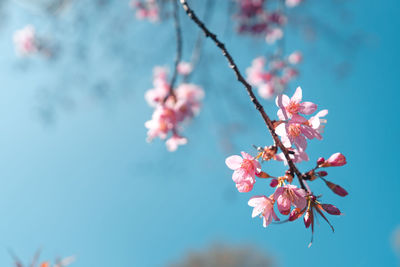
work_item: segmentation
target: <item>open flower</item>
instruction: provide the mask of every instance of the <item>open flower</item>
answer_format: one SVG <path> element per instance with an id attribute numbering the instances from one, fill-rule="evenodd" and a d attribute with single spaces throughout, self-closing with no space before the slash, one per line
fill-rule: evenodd
<path id="1" fill-rule="evenodd" d="M 227 158 L 225 162 L 228 167 L 234 171 L 232 178 L 237 185 L 239 192 L 247 192 L 251 190 L 252 186 L 255 182 L 255 174 L 259 172 L 261 169 L 260 163 L 253 157 L 245 152 L 241 152 L 242 156 L 234 155 Z"/>
<path id="2" fill-rule="evenodd" d="M 291 205 L 292 205 L 301 210 L 305 208 L 307 202 L 306 199 L 306 191 L 294 185 L 285 185 L 277 188 L 273 196 L 273 197 L 277 202 L 278 209 L 280 213 L 284 215 L 288 215 L 290 213 Z"/>
<path id="3" fill-rule="evenodd" d="M 187 144 L 187 139 L 176 134 L 173 134 L 166 142 L 166 144 L 168 151 L 172 151 L 170 152 L 176 151 L 179 145 L 183 145 Z"/>
<path id="4" fill-rule="evenodd" d="M 298 86 L 292 98 L 290 98 L 285 94 L 277 96 L 276 101 L 276 105 L 280 108 L 277 113 L 279 119 L 283 120 L 287 120 L 293 116 L 299 113 L 306 114 L 304 115 L 309 115 L 315 112 L 317 108 L 317 105 L 311 102 L 301 102 L 302 98 L 302 89 Z"/>
<path id="5" fill-rule="evenodd" d="M 35 28 L 31 25 L 27 25 L 22 29 L 18 30 L 14 33 L 13 38 L 16 53 L 20 56 L 25 56 L 30 55 L 38 51 L 37 40 L 35 32 Z"/>
<path id="6" fill-rule="evenodd" d="M 253 207 L 252 218 L 257 217 L 255 216 L 261 215 L 263 218 L 263 226 L 266 227 L 271 223 L 272 219 L 276 220 L 274 221 L 279 221 L 279 219 L 275 213 L 273 208 L 274 202 L 273 200 L 265 196 L 254 196 L 248 201 L 248 205 L 252 207 Z"/>
<path id="7" fill-rule="evenodd" d="M 300 116 L 295 114 L 288 122 L 282 123 L 276 127 L 275 131 L 281 138 L 282 142 L 286 147 L 290 147 L 294 144 L 300 151 L 305 151 L 307 144 L 306 138 L 309 139 L 317 138 L 318 139 L 323 139 L 319 132 L 308 125 L 308 121 L 304 118 Z"/>

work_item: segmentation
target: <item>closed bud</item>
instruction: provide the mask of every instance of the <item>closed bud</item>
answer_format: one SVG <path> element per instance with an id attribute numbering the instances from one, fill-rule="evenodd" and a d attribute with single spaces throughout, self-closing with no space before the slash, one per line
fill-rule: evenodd
<path id="1" fill-rule="evenodd" d="M 329 159 L 319 166 L 322 167 L 329 167 L 333 166 L 334 167 L 338 166 L 342 166 L 346 164 L 346 159 L 344 155 L 340 153 L 336 153 L 329 157 Z"/>
<path id="2" fill-rule="evenodd" d="M 262 171 L 261 171 L 257 173 L 256 172 L 257 177 L 262 178 L 267 178 L 272 177 L 266 173 Z"/>
<path id="3" fill-rule="evenodd" d="M 276 187 L 279 183 L 277 179 L 272 179 L 270 183 L 271 188 L 272 187 Z"/>
<path id="4" fill-rule="evenodd" d="M 317 173 L 320 177 L 324 177 L 328 175 L 329 174 L 325 171 L 320 171 Z"/>
<path id="5" fill-rule="evenodd" d="M 303 218 L 304 220 L 305 227 L 307 228 L 311 225 L 312 221 L 312 213 L 311 209 L 308 209 L 306 212 L 306 213 Z"/>
<path id="6" fill-rule="evenodd" d="M 325 181 L 326 185 L 336 194 L 343 197 L 347 195 L 348 195 L 348 193 L 345 189 L 340 186 L 328 181 Z"/>
<path id="7" fill-rule="evenodd" d="M 341 213 L 339 209 L 333 205 L 329 204 L 321 204 L 322 208 L 328 213 L 332 215 L 341 215 Z"/>
<path id="8" fill-rule="evenodd" d="M 318 166 L 322 165 L 325 161 L 326 160 L 322 157 L 320 157 L 319 159 L 318 157 L 317 164 Z"/>

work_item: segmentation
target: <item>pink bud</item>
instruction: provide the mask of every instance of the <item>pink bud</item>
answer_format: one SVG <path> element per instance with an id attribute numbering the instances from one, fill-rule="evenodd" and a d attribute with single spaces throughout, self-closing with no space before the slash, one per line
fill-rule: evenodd
<path id="1" fill-rule="evenodd" d="M 306 212 L 306 213 L 303 218 L 304 220 L 305 227 L 308 228 L 311 224 L 313 220 L 312 218 L 312 214 L 310 209 L 309 208 Z"/>
<path id="2" fill-rule="evenodd" d="M 272 179 L 270 183 L 271 188 L 272 187 L 276 187 L 278 184 L 279 183 L 277 179 Z"/>
<path id="3" fill-rule="evenodd" d="M 341 213 L 339 209 L 333 205 L 329 204 L 323 204 L 321 205 L 324 210 L 328 213 L 332 215 L 341 215 Z"/>
<path id="4" fill-rule="evenodd" d="M 297 220 L 302 214 L 303 214 L 299 208 L 296 208 L 291 211 L 291 212 L 288 220 L 291 221 Z"/>
<path id="5" fill-rule="evenodd" d="M 262 171 L 261 171 L 257 173 L 256 172 L 256 176 L 260 178 L 267 178 L 272 177 L 266 173 Z"/>
<path id="6" fill-rule="evenodd" d="M 324 177 L 328 175 L 329 174 L 325 171 L 320 171 L 317 173 L 320 177 Z"/>
<path id="7" fill-rule="evenodd" d="M 348 193 L 345 189 L 340 186 L 328 181 L 325 181 L 326 185 L 335 193 L 340 196 L 344 197 L 344 196 L 348 195 Z"/>
<path id="8" fill-rule="evenodd" d="M 328 160 L 321 165 L 321 167 L 327 167 L 334 166 L 334 167 L 338 166 L 342 166 L 346 164 L 346 159 L 344 155 L 340 153 L 336 153 L 332 155 L 331 155 Z"/>
<path id="9" fill-rule="evenodd" d="M 319 159 L 318 157 L 317 164 L 318 166 L 322 165 L 325 161 L 326 160 L 322 157 L 320 157 Z"/>

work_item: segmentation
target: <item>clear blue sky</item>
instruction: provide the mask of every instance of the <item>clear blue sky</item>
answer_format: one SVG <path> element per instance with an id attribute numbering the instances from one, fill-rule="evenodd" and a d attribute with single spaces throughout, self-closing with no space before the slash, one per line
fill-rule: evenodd
<path id="1" fill-rule="evenodd" d="M 346 215 L 330 219 L 337 231 L 333 234 L 323 221 L 316 227 L 315 242 L 311 248 L 306 248 L 311 234 L 300 222 L 263 228 L 259 219 L 251 219 L 251 209 L 246 205 L 250 196 L 262 192 L 262 182 L 258 182 L 256 193 L 241 194 L 237 192 L 231 179 L 231 172 L 223 162 L 228 155 L 251 149 L 252 144 L 268 145 L 271 141 L 261 120 L 218 51 L 207 41 L 206 52 L 193 81 L 203 84 L 207 94 L 202 113 L 185 131 L 190 143 L 171 155 L 162 142 L 146 143 L 144 123 L 152 115 L 143 98 L 145 90 L 151 87 L 151 71 L 154 65 L 172 65 L 174 46 L 171 23 L 156 25 L 136 21 L 124 1 L 105 1 L 102 8 L 94 8 L 93 1 L 85 0 L 56 17 L 19 4 L 24 1 L 6 1 L 2 8 L 3 18 L 0 30 L 0 266 L 12 266 L 7 249 L 12 248 L 21 258 L 29 259 L 38 247 L 43 247 L 45 257 L 77 255 L 76 267 L 137 266 L 162 266 L 181 257 L 189 250 L 203 248 L 214 242 L 255 245 L 269 255 L 274 255 L 282 266 L 395 266 L 397 261 L 390 242 L 391 234 L 400 223 L 398 166 L 399 106 L 399 2 L 395 0 L 381 1 L 338 1 L 348 13 L 324 1 L 312 8 L 304 8 L 305 14 L 317 14 L 319 38 L 308 43 L 294 29 L 290 33 L 285 46 L 288 51 L 299 49 L 305 50 L 305 62 L 301 67 L 301 77 L 291 85 L 291 94 L 297 85 L 302 85 L 304 98 L 318 103 L 320 107 L 329 109 L 328 122 L 323 142 L 313 141 L 309 146 L 310 157 L 326 156 L 339 151 L 347 155 L 348 166 L 330 171 L 330 179 L 348 189 L 350 195 L 345 198 L 336 197 L 316 181 L 312 188 L 324 195 L 326 202 L 337 205 Z M 39 32 L 60 42 L 60 57 L 52 61 L 39 58 L 17 59 L 13 51 L 12 32 L 30 23 L 35 25 Z M 231 33 L 225 33 L 226 19 L 224 5 L 217 5 L 212 28 L 219 32 L 243 71 L 252 58 L 266 52 L 264 43 L 247 38 L 237 38 Z M 197 31 L 185 17 L 186 60 Z M 351 68 L 345 77 L 340 79 L 332 66 L 340 63 Z M 271 165 L 270 173 L 278 174 L 284 170 L 281 165 Z M 264 101 L 267 111 L 273 115 L 276 109 L 271 102 Z M 361 41 L 360 46 L 348 41 L 349 36 Z M 299 166 L 304 171 L 311 165 L 307 163 Z"/>

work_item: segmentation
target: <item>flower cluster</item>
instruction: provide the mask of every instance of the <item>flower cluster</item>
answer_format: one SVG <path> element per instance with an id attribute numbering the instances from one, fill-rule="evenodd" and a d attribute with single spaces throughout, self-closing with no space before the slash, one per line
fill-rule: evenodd
<path id="1" fill-rule="evenodd" d="M 155 22 L 159 20 L 159 6 L 157 2 L 157 0 L 132 0 L 130 3 L 130 7 L 135 9 L 136 11 L 136 17 L 141 20 L 147 19 L 150 21 Z"/>
<path id="2" fill-rule="evenodd" d="M 278 11 L 267 11 L 265 7 L 267 0 L 238 0 L 238 11 L 235 17 L 239 20 L 238 31 L 240 33 L 248 33 L 265 36 L 266 42 L 271 44 L 283 37 L 283 32 L 281 28 L 286 22 L 286 17 Z"/>
<path id="3" fill-rule="evenodd" d="M 335 153 L 327 159 L 319 158 L 316 162 L 315 167 L 305 173 L 301 173 L 294 164 L 303 160 L 309 160 L 305 150 L 307 146 L 307 139 L 321 139 L 323 125 L 326 121 L 320 118 L 327 114 L 326 110 L 321 111 L 309 119 L 304 118 L 303 115 L 310 115 L 316 112 L 317 105 L 311 102 L 302 102 L 302 91 L 299 86 L 291 99 L 285 95 L 278 95 L 277 102 L 279 109 L 277 113 L 279 120 L 273 122 L 274 132 L 282 138 L 277 140 L 275 145 L 263 147 L 254 147 L 258 150 L 255 156 L 242 152 L 242 156 L 234 155 L 227 158 L 225 162 L 228 167 L 234 171 L 232 177 L 239 192 L 248 192 L 252 190 L 256 182 L 256 178 L 263 179 L 271 178 L 270 186 L 276 190 L 268 196 L 264 195 L 252 196 L 248 202 L 249 206 L 253 207 L 252 217 L 259 216 L 263 218 L 263 226 L 267 227 L 272 221 L 280 221 L 274 208 L 275 203 L 280 214 L 288 216 L 287 221 L 293 221 L 303 216 L 304 223 L 306 228 L 311 227 L 313 234 L 314 230 L 315 215 L 320 215 L 332 227 L 325 214 L 336 215 L 342 214 L 338 208 L 333 205 L 320 202 L 319 198 L 313 194 L 307 183 L 318 179 L 323 181 L 333 193 L 343 197 L 347 195 L 347 191 L 338 185 L 326 180 L 327 172 L 321 168 L 342 166 L 346 164 L 346 157 L 340 153 Z M 288 170 L 281 176 L 273 176 L 261 170 L 261 163 L 270 160 L 283 161 L 291 163 Z M 301 187 L 292 184 L 296 174 Z M 278 153 L 278 147 L 283 151 Z"/>
<path id="4" fill-rule="evenodd" d="M 246 70 L 247 75 L 247 79 L 250 84 L 257 87 L 258 93 L 262 98 L 266 99 L 270 99 L 275 96 L 283 92 L 287 87 L 288 83 L 298 76 L 298 70 L 295 68 L 297 64 L 301 63 L 302 59 L 302 54 L 297 51 L 291 54 L 286 58 L 274 58 L 269 62 L 263 57 L 259 57 L 254 59 L 251 66 Z"/>
<path id="5" fill-rule="evenodd" d="M 204 92 L 202 88 L 194 84 L 186 83 L 182 83 L 176 88 L 170 88 L 170 83 L 167 81 L 168 77 L 168 72 L 166 68 L 156 67 L 154 70 L 154 78 L 153 82 L 154 88 L 147 91 L 145 95 L 145 98 L 149 105 L 154 108 L 152 119 L 146 122 L 145 126 L 148 130 L 147 137 L 147 141 L 151 141 L 155 138 L 166 139 L 171 132 L 171 135 L 166 142 L 167 149 L 170 151 L 175 151 L 179 145 L 183 145 L 187 143 L 187 139 L 179 134 L 181 128 L 181 124 L 198 114 L 200 110 L 201 104 L 200 102 L 204 96 Z M 182 70 L 177 72 L 184 76 L 189 74 L 191 72 L 186 68 L 182 67 Z"/>
<path id="6" fill-rule="evenodd" d="M 14 35 L 13 36 L 13 40 L 15 48 L 17 55 L 22 56 L 28 56 L 37 53 L 39 49 L 38 46 L 38 40 L 36 36 L 35 29 L 32 25 L 28 25 L 23 28 L 19 30 L 15 31 Z"/>

